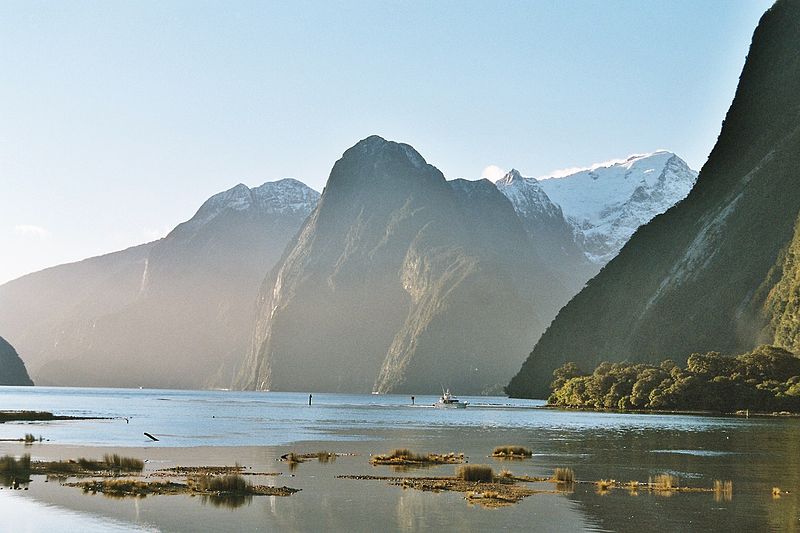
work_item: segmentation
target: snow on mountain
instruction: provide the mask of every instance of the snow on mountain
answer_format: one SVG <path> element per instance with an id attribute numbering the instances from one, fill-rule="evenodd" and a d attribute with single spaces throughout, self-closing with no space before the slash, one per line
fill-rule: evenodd
<path id="1" fill-rule="evenodd" d="M 553 203 L 536 178 L 523 177 L 516 169 L 513 169 L 495 183 L 498 189 L 510 200 L 519 216 L 525 219 L 535 217 L 562 218 L 562 209 L 557 204 Z"/>
<path id="2" fill-rule="evenodd" d="M 657 151 L 649 154 L 634 155 L 624 160 L 595 166 L 561 177 L 540 178 L 538 182 L 546 196 L 561 207 L 565 217 L 575 228 L 576 239 L 592 262 L 602 265 L 614 257 L 637 229 L 684 198 L 694 185 L 697 175 L 680 157 L 668 151 Z"/>
<path id="3" fill-rule="evenodd" d="M 191 225 L 203 225 L 216 217 L 221 213 L 229 210 L 236 211 L 244 211 L 252 208 L 256 208 L 266 213 L 275 214 L 284 214 L 295 213 L 308 215 L 315 207 L 320 197 L 319 193 L 301 182 L 292 178 L 286 178 L 273 182 L 268 182 L 258 187 L 250 188 L 241 183 L 228 190 L 214 195 L 205 202 L 190 221 Z"/>

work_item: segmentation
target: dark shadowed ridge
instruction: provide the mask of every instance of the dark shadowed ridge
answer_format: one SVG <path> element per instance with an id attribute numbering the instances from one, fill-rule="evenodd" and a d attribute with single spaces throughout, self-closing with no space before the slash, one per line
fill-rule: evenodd
<path id="1" fill-rule="evenodd" d="M 29 377 L 24 364 L 14 348 L 4 339 L 0 336 L 0 385 L 7 386 L 29 386 L 33 385 L 33 381 Z"/>
<path id="2" fill-rule="evenodd" d="M 726 353 L 745 352 L 761 341 L 794 338 L 798 328 L 797 309 L 779 294 L 791 285 L 799 270 L 793 267 L 791 249 L 800 201 L 798 182 L 800 163 L 800 1 L 779 0 L 762 18 L 754 34 L 750 51 L 733 101 L 716 144 L 700 174 L 696 186 L 685 200 L 639 229 L 622 250 L 558 315 L 506 390 L 513 396 L 547 397 L 553 369 L 570 360 L 587 370 L 604 360 L 657 361 L 667 358 L 684 361 L 690 352 L 716 350 Z M 776 326 L 783 329 L 782 337 L 774 336 Z"/>

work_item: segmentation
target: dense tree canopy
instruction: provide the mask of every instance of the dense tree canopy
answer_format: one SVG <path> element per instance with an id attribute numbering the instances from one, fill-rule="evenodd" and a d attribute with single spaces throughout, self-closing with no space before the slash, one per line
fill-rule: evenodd
<path id="1" fill-rule="evenodd" d="M 548 400 L 551 405 L 588 408 L 664 410 L 704 410 L 726 412 L 741 410 L 764 411 L 800 411 L 800 358 L 780 348 L 764 345 L 750 352 L 734 357 L 724 356 L 717 352 L 691 354 L 684 369 L 669 359 L 657 366 L 639 363 L 602 363 L 590 374 L 582 373 L 575 363 L 569 362 L 554 371 L 553 391 Z"/>

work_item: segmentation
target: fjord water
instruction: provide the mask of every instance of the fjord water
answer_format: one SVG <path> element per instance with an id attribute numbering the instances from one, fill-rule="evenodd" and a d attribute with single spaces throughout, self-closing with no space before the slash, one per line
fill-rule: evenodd
<path id="1" fill-rule="evenodd" d="M 33 530 L 41 530 L 56 517 L 74 520 L 75 513 L 88 513 L 96 529 L 144 528 L 171 531 L 221 530 L 306 531 L 333 530 L 503 530 L 538 529 L 547 531 L 672 529 L 701 531 L 710 529 L 800 531 L 800 420 L 793 418 L 758 418 L 597 413 L 540 409 L 542 402 L 494 397 L 473 397 L 467 410 L 442 410 L 430 408 L 436 397 L 417 395 L 414 407 L 409 396 L 314 394 L 311 407 L 306 393 L 140 390 L 0 387 L 2 409 L 46 410 L 65 415 L 106 417 L 100 420 L 0 424 L 0 439 L 14 439 L 30 432 L 50 440 L 24 449 L 33 456 L 97 456 L 110 448 L 148 460 L 148 469 L 176 464 L 231 464 L 235 461 L 259 471 L 282 472 L 257 482 L 303 489 L 289 498 L 257 497 L 228 506 L 186 496 L 153 496 L 143 499 L 111 499 L 35 479 L 28 492 L 0 492 L 0 506 L 13 509 L 19 497 L 41 509 L 25 515 Z M 685 493 L 668 496 L 617 490 L 601 495 L 590 485 L 577 484 L 572 493 L 535 494 L 510 507 L 490 510 L 466 503 L 461 493 L 425 493 L 389 485 L 386 481 L 337 479 L 337 474 L 394 475 L 390 468 L 369 466 L 368 454 L 385 452 L 399 446 L 422 452 L 464 452 L 472 463 L 490 463 L 497 472 L 504 467 L 519 475 L 546 476 L 557 466 L 571 466 L 579 480 L 647 481 L 648 477 L 667 472 L 678 477 L 682 486 L 711 487 L 716 479 L 733 481 L 733 499 L 716 498 L 710 493 Z M 292 472 L 278 457 L 287 451 L 310 452 L 322 450 L 351 454 L 328 464 L 305 462 Z M 533 459 L 504 463 L 487 457 L 494 445 L 519 444 L 533 449 Z M 453 466 L 440 466 L 407 475 L 452 475 Z M 22 445 L 3 443 L 4 453 L 22 453 Z M 771 494 L 774 486 L 791 492 L 776 499 Z M 161 441 L 151 443 L 144 432 L 156 435 Z"/>

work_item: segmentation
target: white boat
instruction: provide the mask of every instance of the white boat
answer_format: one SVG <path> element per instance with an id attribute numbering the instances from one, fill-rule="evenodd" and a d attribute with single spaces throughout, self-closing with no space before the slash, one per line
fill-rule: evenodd
<path id="1" fill-rule="evenodd" d="M 443 388 L 443 393 L 439 400 L 434 405 L 434 407 L 439 408 L 457 408 L 462 409 L 467 407 L 468 403 L 460 400 L 452 395 L 449 389 L 445 390 Z"/>

